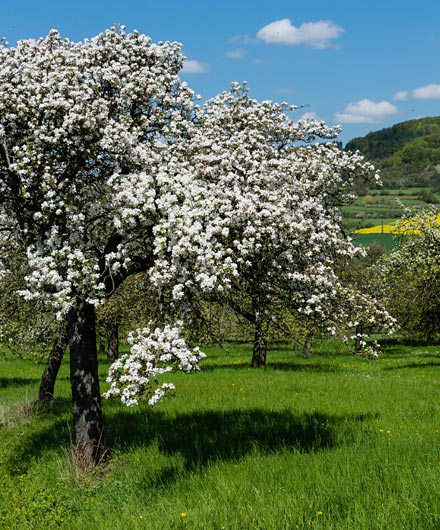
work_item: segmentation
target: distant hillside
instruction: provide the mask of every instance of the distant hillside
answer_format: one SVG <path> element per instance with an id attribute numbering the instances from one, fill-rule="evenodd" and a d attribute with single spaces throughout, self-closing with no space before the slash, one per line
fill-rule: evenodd
<path id="1" fill-rule="evenodd" d="M 384 187 L 389 188 L 402 188 L 415 186 L 422 187 L 430 187 L 436 190 L 440 189 L 440 116 L 412 120 L 400 123 L 388 128 L 376 132 L 372 132 L 363 137 L 356 138 L 347 143 L 344 149 L 353 151 L 358 150 L 380 170 Z"/>

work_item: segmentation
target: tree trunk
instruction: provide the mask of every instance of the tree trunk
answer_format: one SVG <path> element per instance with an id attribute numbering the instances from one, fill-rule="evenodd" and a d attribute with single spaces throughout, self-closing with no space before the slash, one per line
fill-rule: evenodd
<path id="1" fill-rule="evenodd" d="M 105 454 L 101 402 L 98 374 L 98 365 L 96 339 L 96 317 L 94 307 L 80 299 L 69 312 L 70 360 L 70 373 L 73 407 L 76 453 L 81 465 L 92 466 L 98 464 Z"/>
<path id="2" fill-rule="evenodd" d="M 306 340 L 305 338 L 304 348 L 303 352 L 305 357 L 311 357 L 312 351 L 313 336 L 312 333 L 307 333 Z"/>
<path id="3" fill-rule="evenodd" d="M 253 353 L 251 365 L 253 367 L 259 367 L 266 366 L 267 348 L 267 340 L 266 335 L 263 330 L 262 322 L 257 321 L 255 325 L 255 333 L 254 338 Z"/>
<path id="4" fill-rule="evenodd" d="M 61 330 L 60 335 L 55 341 L 49 354 L 45 368 L 40 382 L 39 395 L 37 402 L 40 404 L 44 405 L 50 402 L 54 396 L 54 391 L 56 379 L 60 368 L 64 353 L 69 341 L 67 321 L 66 320 Z"/>
<path id="5" fill-rule="evenodd" d="M 108 360 L 114 360 L 118 359 L 119 353 L 119 324 L 117 323 L 111 326 L 110 334 L 109 335 L 107 355 Z"/>
<path id="6" fill-rule="evenodd" d="M 360 325 L 356 327 L 355 350 L 355 354 L 358 355 L 362 355 L 363 343 L 363 335 L 362 337 L 363 331 L 363 327 L 364 326 Z"/>
<path id="7" fill-rule="evenodd" d="M 102 335 L 98 335 L 98 353 L 100 354 L 104 354 L 106 350 L 106 340 Z"/>

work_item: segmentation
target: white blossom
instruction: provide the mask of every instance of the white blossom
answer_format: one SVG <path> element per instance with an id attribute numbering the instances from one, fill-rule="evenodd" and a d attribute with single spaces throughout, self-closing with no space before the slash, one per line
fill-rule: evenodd
<path id="1" fill-rule="evenodd" d="M 173 384 L 160 382 L 159 377 L 176 369 L 186 372 L 194 371 L 199 369 L 198 362 L 206 356 L 197 348 L 190 349 L 181 335 L 182 329 L 181 323 L 175 327 L 167 326 L 163 328 L 147 328 L 139 329 L 129 335 L 128 341 L 131 346 L 130 354 L 126 354 L 112 364 L 109 370 L 107 381 L 110 385 L 109 390 L 103 396 L 107 398 L 117 395 L 125 405 L 131 406 L 137 405 L 140 399 L 146 399 L 150 405 L 154 405 L 175 388 Z"/>

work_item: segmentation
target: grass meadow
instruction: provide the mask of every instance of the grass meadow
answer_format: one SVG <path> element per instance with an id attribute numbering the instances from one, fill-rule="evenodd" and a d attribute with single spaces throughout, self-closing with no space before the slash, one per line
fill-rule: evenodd
<path id="1" fill-rule="evenodd" d="M 213 345 L 204 349 L 208 355 L 199 373 L 171 375 L 177 394 L 154 410 L 145 405 L 128 410 L 116 401 L 103 401 L 107 442 L 112 449 L 108 461 L 90 472 L 74 466 L 71 449 L 71 416 L 67 359 L 63 366 L 56 386 L 56 398 L 47 412 L 35 410 L 31 404 L 36 395 L 44 361 L 37 358 L 18 359 L 6 353 L 0 357 L 0 529 L 184 530 L 248 530 L 339 529 L 429 530 L 440 529 L 440 348 L 404 344 L 397 341 L 386 343 L 383 356 L 375 362 L 353 356 L 334 341 L 318 344 L 312 358 L 305 358 L 290 345 L 279 345 L 269 350 L 266 369 L 250 369 L 251 345 L 230 343 L 225 350 Z M 102 381 L 108 365 L 104 359 L 101 364 Z"/>

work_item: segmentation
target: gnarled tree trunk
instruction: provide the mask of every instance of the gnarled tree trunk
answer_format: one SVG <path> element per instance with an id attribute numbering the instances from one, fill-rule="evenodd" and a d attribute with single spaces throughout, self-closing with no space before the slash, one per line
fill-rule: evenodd
<path id="1" fill-rule="evenodd" d="M 99 464 L 105 454 L 105 447 L 103 437 L 103 429 L 101 399 L 98 375 L 98 365 L 96 339 L 96 318 L 94 306 L 82 300 L 78 300 L 76 306 L 72 307 L 68 315 L 70 343 L 70 374 L 72 394 L 75 440 L 77 456 L 81 463 L 88 466 Z"/>
<path id="2" fill-rule="evenodd" d="M 253 353 L 251 365 L 253 367 L 259 367 L 266 366 L 267 348 L 268 343 L 266 334 L 262 323 L 257 317 L 255 325 L 255 329 L 253 349 Z"/>
<path id="3" fill-rule="evenodd" d="M 53 398 L 56 379 L 60 368 L 64 353 L 69 341 L 67 320 L 65 321 L 59 335 L 55 341 L 49 354 L 45 368 L 40 382 L 39 395 L 37 402 L 43 405 L 49 403 Z"/>

